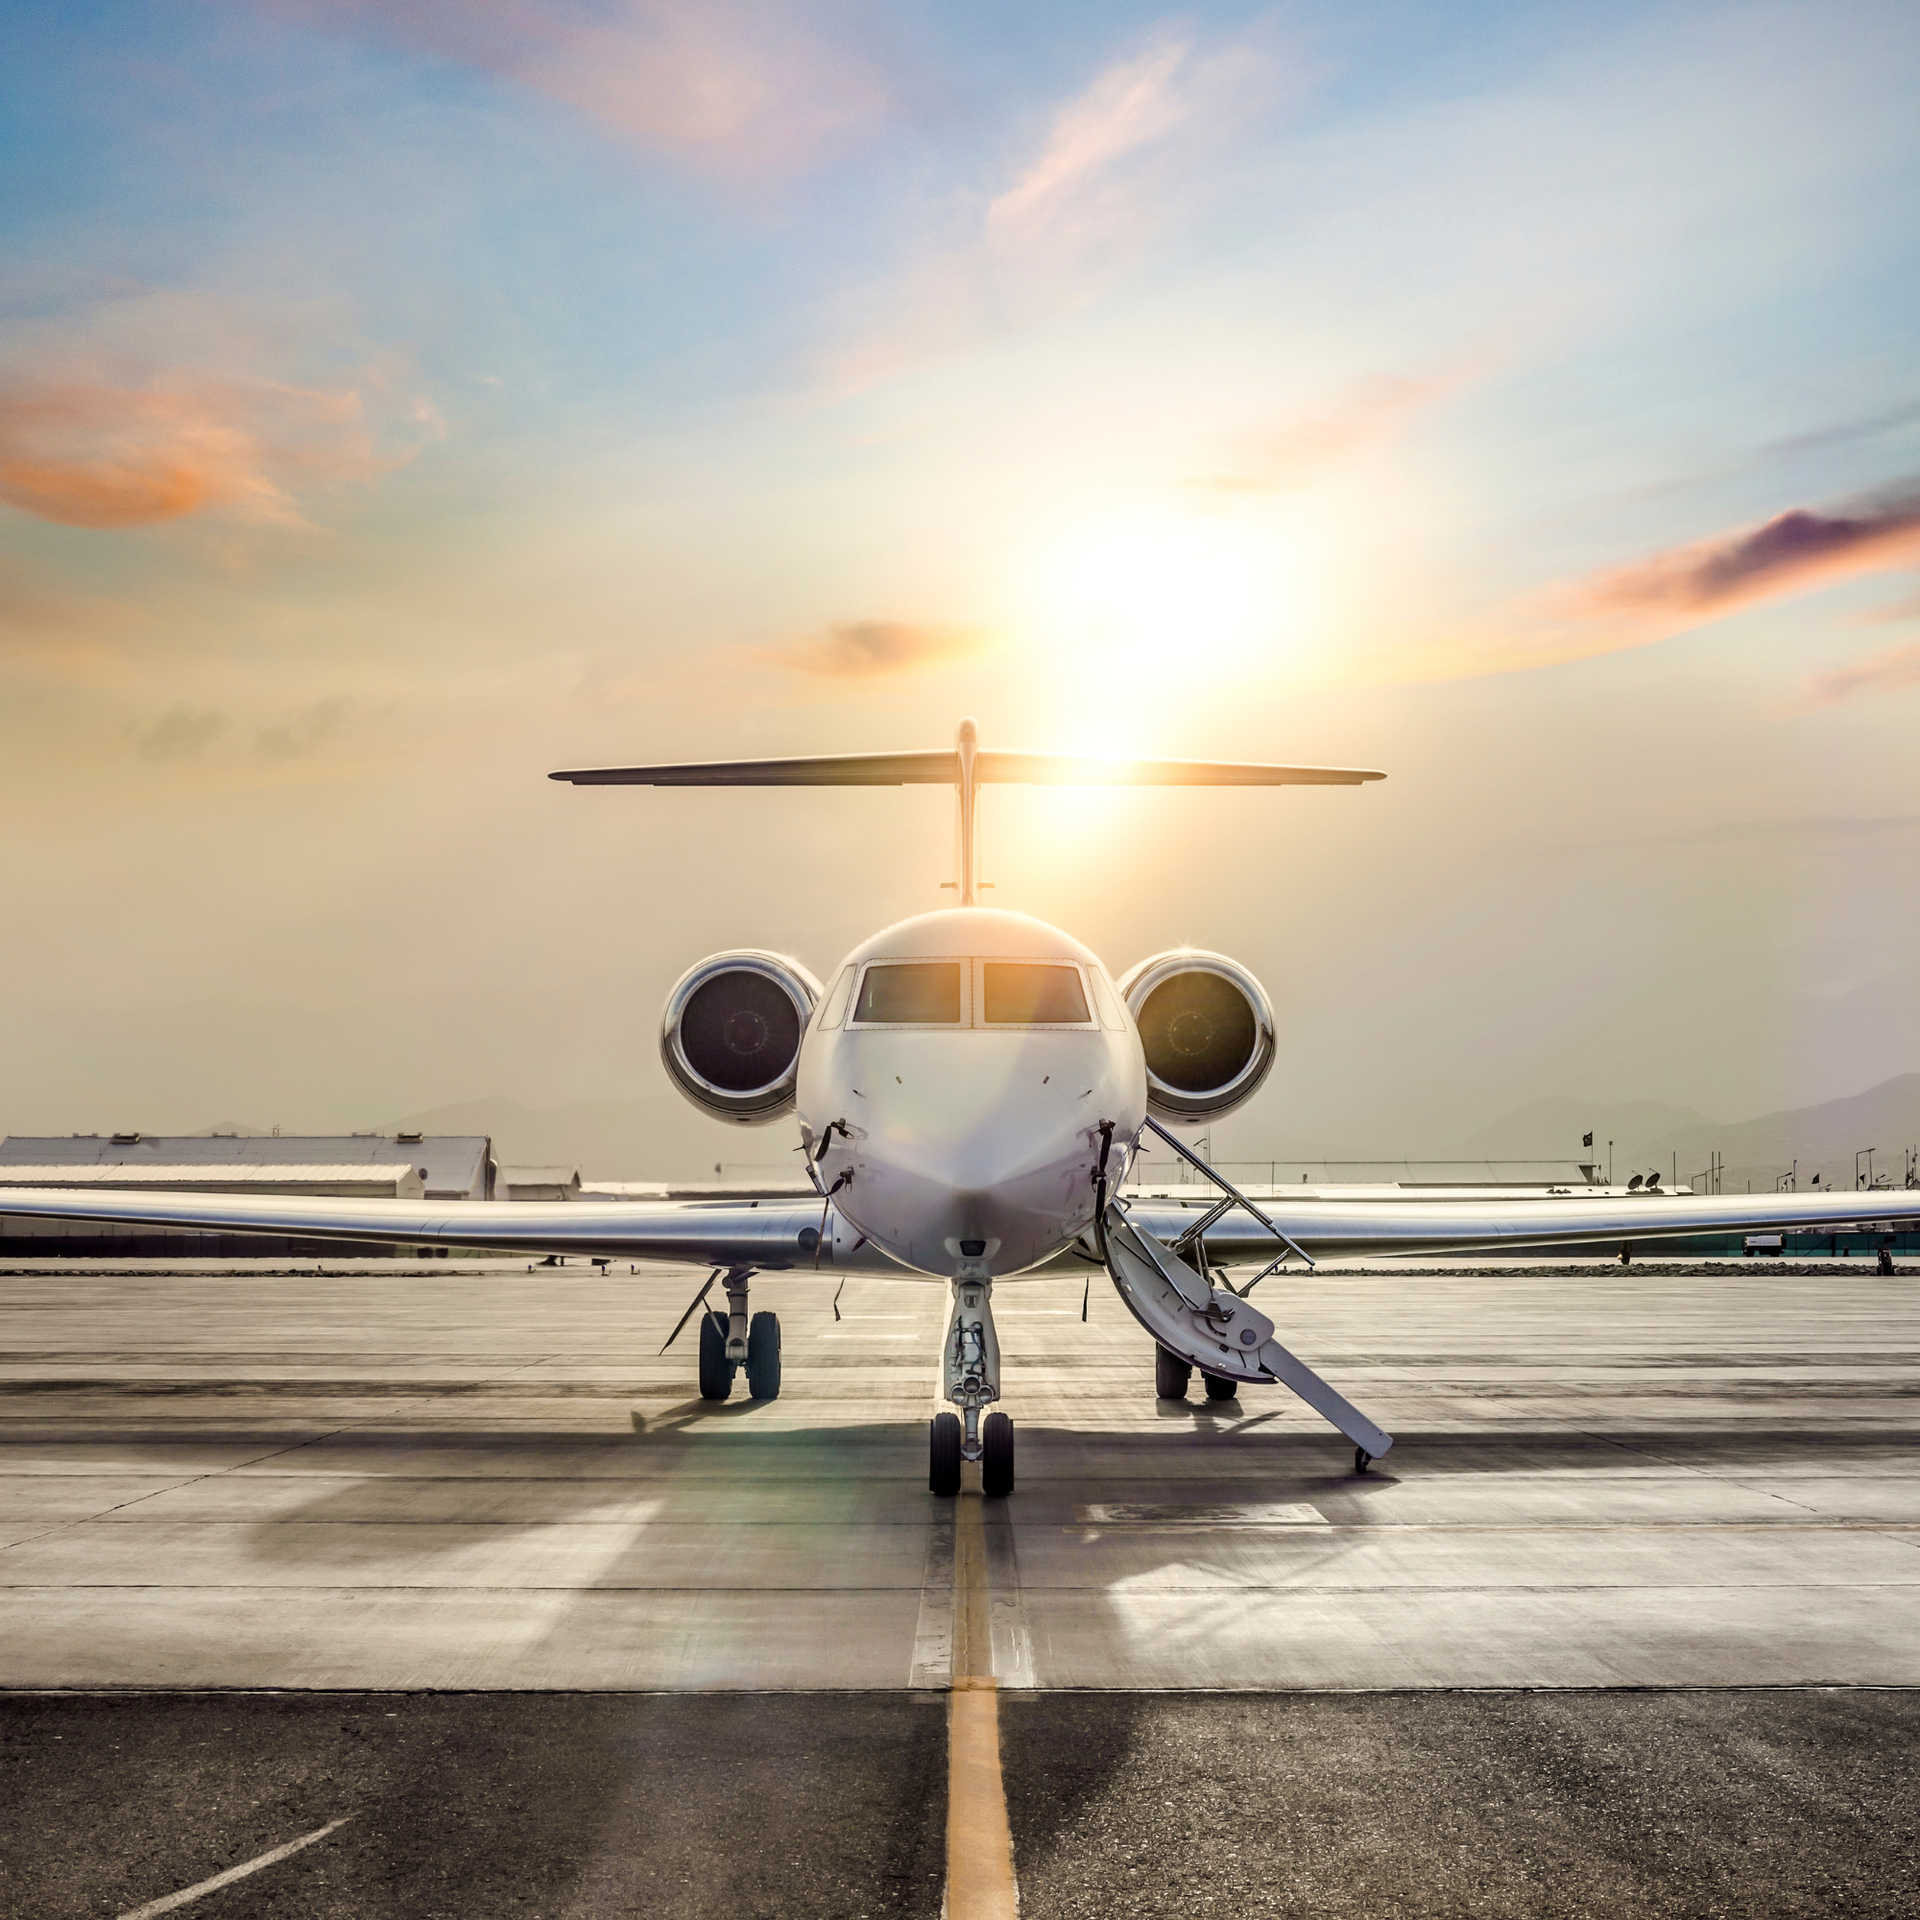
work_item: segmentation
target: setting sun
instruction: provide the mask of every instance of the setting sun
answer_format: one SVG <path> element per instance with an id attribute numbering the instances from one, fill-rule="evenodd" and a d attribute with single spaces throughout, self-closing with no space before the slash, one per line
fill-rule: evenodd
<path id="1" fill-rule="evenodd" d="M 1081 524 L 1056 543 L 1035 568 L 1034 612 L 1049 649 L 1074 669 L 1126 674 L 1183 663 L 1209 669 L 1242 668 L 1285 657 L 1298 642 L 1303 617 L 1300 571 L 1292 547 L 1268 526 L 1190 512 L 1147 509 Z"/>

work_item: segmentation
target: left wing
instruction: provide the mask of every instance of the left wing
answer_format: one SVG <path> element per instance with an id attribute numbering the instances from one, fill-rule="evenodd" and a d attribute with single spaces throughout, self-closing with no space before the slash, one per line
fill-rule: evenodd
<path id="1" fill-rule="evenodd" d="M 0 1215 L 122 1226 L 283 1235 L 355 1244 L 392 1243 L 537 1255 L 554 1254 L 779 1270 L 788 1268 L 901 1271 L 829 1208 L 822 1242 L 823 1207 L 806 1201 L 560 1202 L 362 1200 L 292 1195 L 248 1196 L 62 1188 L 0 1187 Z"/>
<path id="2" fill-rule="evenodd" d="M 1594 1245 L 1609 1251 L 1693 1235 L 1797 1231 L 1894 1231 L 1920 1228 L 1920 1190 L 1874 1189 L 1850 1192 L 1744 1195 L 1588 1194 L 1572 1191 L 1486 1200 L 1418 1194 L 1255 1200 L 1274 1225 L 1313 1257 L 1490 1254 Z M 1268 1261 L 1281 1251 L 1274 1236 L 1237 1208 L 1205 1230 L 1208 1259 L 1221 1265 Z M 1209 1202 L 1134 1201 L 1127 1214 L 1169 1245 L 1195 1224 Z"/>

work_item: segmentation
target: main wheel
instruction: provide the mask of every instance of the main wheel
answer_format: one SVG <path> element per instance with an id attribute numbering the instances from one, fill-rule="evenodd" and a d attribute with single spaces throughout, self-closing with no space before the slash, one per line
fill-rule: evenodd
<path id="1" fill-rule="evenodd" d="M 930 1425 L 929 1488 L 933 1494 L 950 1497 L 959 1494 L 961 1474 L 962 1427 L 958 1416 L 949 1411 L 934 1415 Z"/>
<path id="2" fill-rule="evenodd" d="M 771 1400 L 778 1397 L 781 1384 L 781 1337 L 777 1315 L 771 1312 L 759 1312 L 752 1316 L 749 1329 L 746 1373 L 750 1396 L 756 1400 Z"/>
<path id="3" fill-rule="evenodd" d="M 732 1390 L 734 1367 L 726 1356 L 727 1318 L 715 1310 L 702 1314 L 700 1333 L 698 1373 L 700 1397 L 713 1401 L 726 1401 Z"/>
<path id="4" fill-rule="evenodd" d="M 982 1448 L 981 1474 L 983 1494 L 989 1497 L 1003 1497 L 1012 1493 L 1015 1482 L 1015 1439 L 1013 1422 L 1005 1413 L 996 1411 L 986 1415 L 981 1432 Z"/>
<path id="5" fill-rule="evenodd" d="M 1163 1347 L 1156 1347 L 1155 1363 L 1156 1391 L 1160 1399 L 1177 1401 L 1184 1400 L 1187 1396 L 1192 1366 Z"/>
<path id="6" fill-rule="evenodd" d="M 1207 1374 L 1205 1378 L 1205 1390 L 1207 1399 L 1211 1401 L 1221 1401 L 1235 1398 L 1237 1394 L 1237 1384 L 1233 1379 Z"/>

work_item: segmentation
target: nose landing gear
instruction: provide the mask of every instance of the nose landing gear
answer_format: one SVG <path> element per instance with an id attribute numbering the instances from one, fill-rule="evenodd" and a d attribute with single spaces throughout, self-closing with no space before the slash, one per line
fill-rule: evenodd
<path id="1" fill-rule="evenodd" d="M 991 1279 L 963 1275 L 953 1281 L 954 1304 L 945 1347 L 943 1395 L 961 1410 L 959 1415 L 944 1412 L 933 1417 L 929 1440 L 929 1488 L 934 1494 L 951 1497 L 959 1492 L 962 1461 L 971 1460 L 980 1463 L 983 1494 L 1001 1498 L 1013 1492 L 1015 1481 L 1014 1427 L 1010 1417 L 998 1411 L 982 1412 L 1000 1398 L 998 1346 L 990 1309 Z"/>

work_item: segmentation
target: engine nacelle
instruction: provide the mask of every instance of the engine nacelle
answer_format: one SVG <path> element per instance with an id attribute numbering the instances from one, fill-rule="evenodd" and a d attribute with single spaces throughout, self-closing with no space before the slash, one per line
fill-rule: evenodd
<path id="1" fill-rule="evenodd" d="M 742 1124 L 759 1124 L 776 1118 L 794 1108 L 800 1039 L 821 994 L 821 984 L 795 960 L 766 952 L 743 950 L 718 954 L 700 962 L 683 975 L 670 993 L 663 1016 L 660 1053 L 670 1076 L 687 1099 L 712 1116 Z"/>
<path id="2" fill-rule="evenodd" d="M 1149 1112 L 1162 1123 L 1191 1125 L 1211 1122 L 1235 1110 L 1257 1092 L 1273 1066 L 1276 1048 L 1273 1012 L 1261 984 L 1248 970 L 1224 956 L 1197 950 L 1175 950 L 1140 962 L 1117 983 L 1141 1034 L 1147 1072 Z"/>

